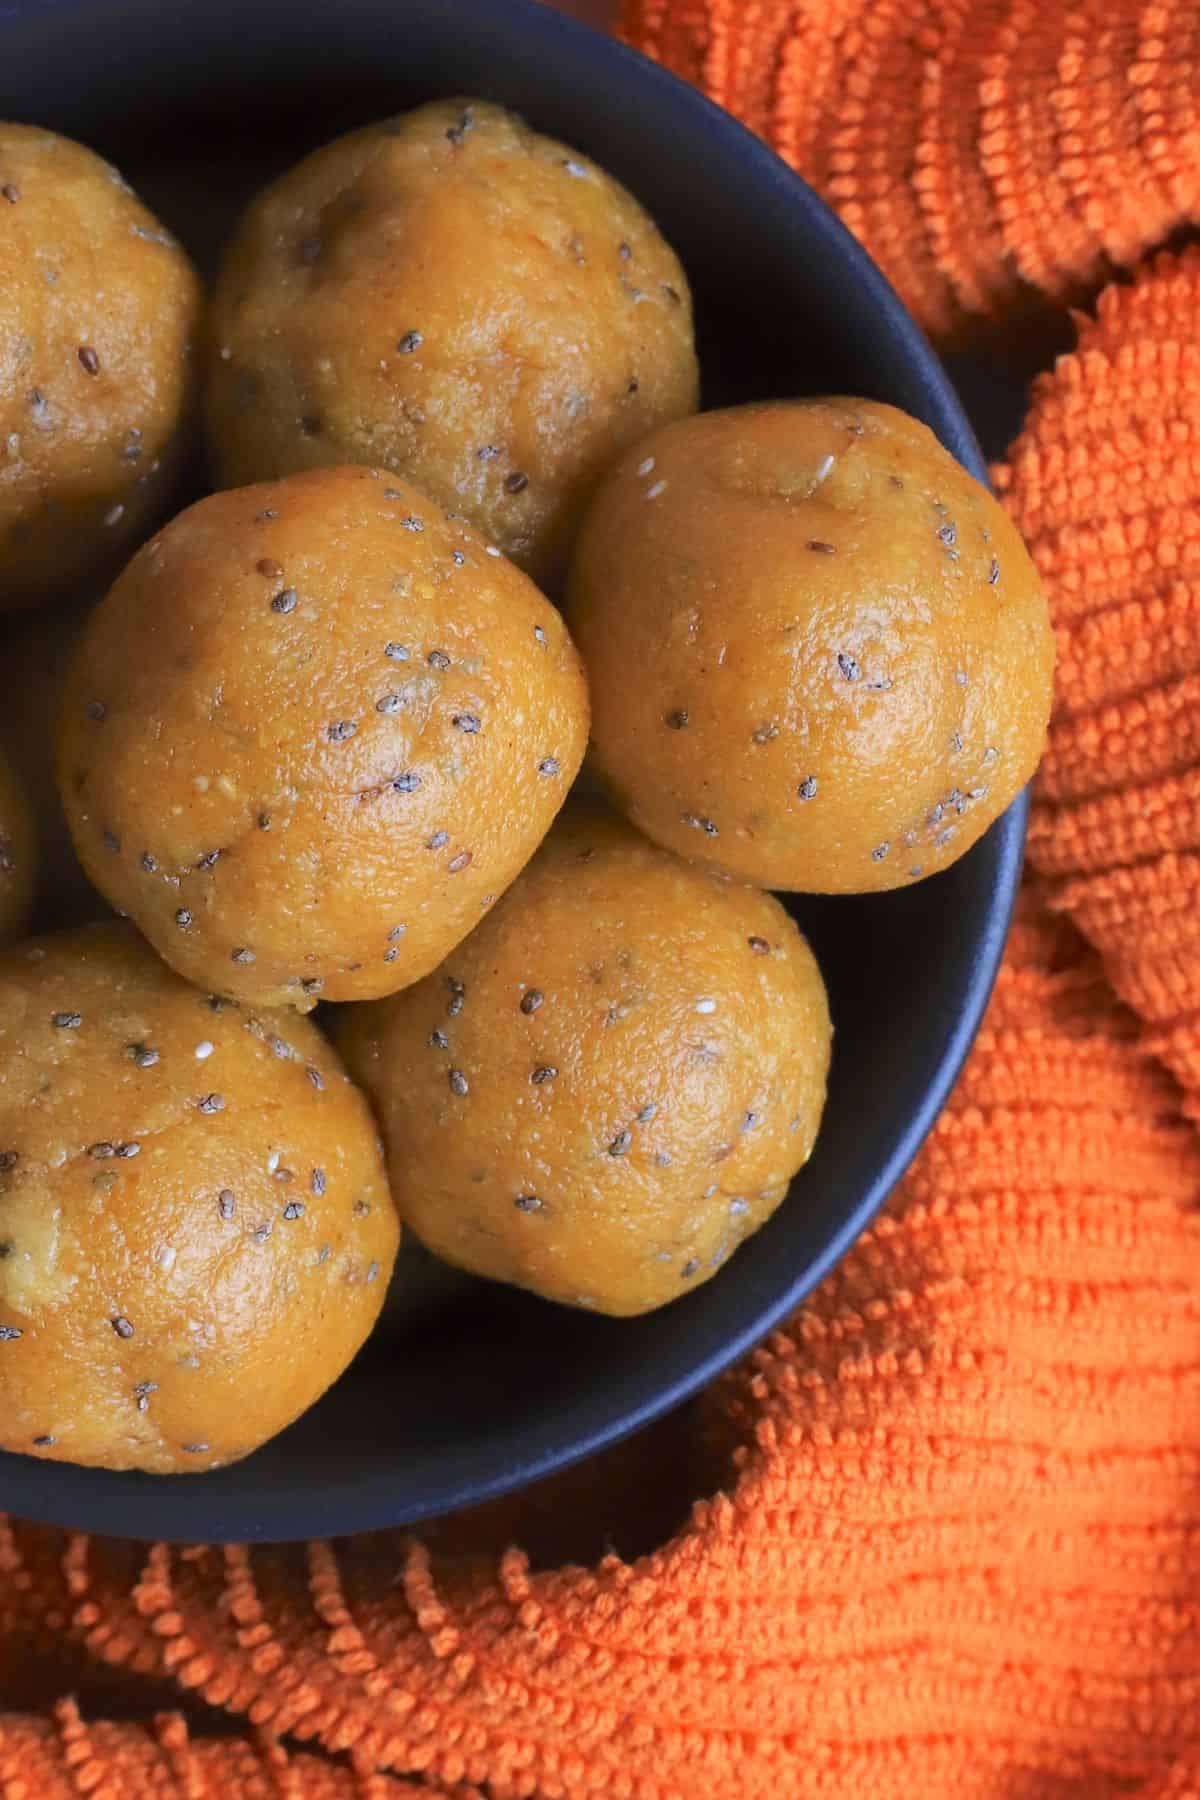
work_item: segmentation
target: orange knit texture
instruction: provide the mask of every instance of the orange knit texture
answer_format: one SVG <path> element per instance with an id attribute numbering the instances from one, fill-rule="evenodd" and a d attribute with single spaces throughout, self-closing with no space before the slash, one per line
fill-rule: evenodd
<path id="1" fill-rule="evenodd" d="M 885 1214 L 792 1321 L 692 1408 L 579 1471 L 423 1533 L 261 1550 L 123 1544 L 9 1521 L 0 1539 L 0 1800 L 187 1796 L 189 1800 L 398 1800 L 415 1792 L 461 1800 L 791 1800 L 810 1795 L 873 1800 L 1200 1800 L 1200 699 L 1200 250 L 1156 257 L 1094 294 L 1200 212 L 1200 9 L 1164 0 L 628 0 L 625 34 L 746 118 L 831 198 L 929 328 L 944 338 L 1027 311 L 1032 300 L 1083 303 L 1076 350 L 1037 382 L 1024 428 L 995 479 L 1048 584 L 1060 642 L 1059 698 L 1030 834 L 1031 875 L 987 1022 L 953 1100 Z"/>

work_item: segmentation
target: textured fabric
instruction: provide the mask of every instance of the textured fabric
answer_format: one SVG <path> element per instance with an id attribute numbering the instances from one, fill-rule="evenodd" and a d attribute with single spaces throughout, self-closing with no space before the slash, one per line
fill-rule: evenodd
<path id="1" fill-rule="evenodd" d="M 425 1794 L 709 1800 L 817 1795 L 885 1800 L 1197 1800 L 1200 1795 L 1200 824 L 1200 253 L 1152 260 L 1078 317 L 1079 347 L 1037 382 L 1023 431 L 995 477 L 1048 583 L 1060 642 L 1059 698 L 1029 839 L 1030 876 L 989 1017 L 955 1096 L 888 1210 L 792 1322 L 692 1408 L 582 1470 L 426 1533 L 286 1549 L 171 1549 L 75 1537 L 11 1521 L 0 1547 L 0 1800 L 69 1796 L 383 1796 Z M 1186 5 L 1010 0 L 629 0 L 626 33 L 746 117 L 831 196 L 928 326 L 942 336 L 1016 317 L 1037 296 L 1079 301 L 1199 212 L 1198 12 Z"/>

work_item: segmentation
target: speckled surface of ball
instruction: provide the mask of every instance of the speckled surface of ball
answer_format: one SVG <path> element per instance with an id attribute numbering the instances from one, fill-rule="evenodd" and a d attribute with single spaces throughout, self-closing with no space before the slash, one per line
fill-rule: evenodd
<path id="1" fill-rule="evenodd" d="M 200 322 L 201 293 L 197 277 L 183 251 L 111 166 L 82 145 L 42 129 L 0 122 L 0 610 L 61 594 L 96 571 L 111 569 L 161 510 L 179 468 L 195 386 L 194 349 Z"/>
<path id="2" fill-rule="evenodd" d="M 489 103 L 449 99 L 361 130 L 315 152 L 261 194 L 248 209 L 225 260 L 211 314 L 207 416 L 216 465 L 226 486 L 338 461 L 379 463 L 395 469 L 462 514 L 545 585 L 555 582 L 585 495 L 612 458 L 656 424 L 696 409 L 697 381 L 689 289 L 679 261 L 639 204 L 590 159 L 532 131 L 516 116 Z"/>
<path id="3" fill-rule="evenodd" d="M 607 813 L 571 809 L 488 920 L 428 980 L 388 1000 L 347 1011 L 336 1028 L 349 1068 L 372 1098 L 383 1129 L 396 1205 L 417 1236 L 446 1261 L 566 1303 L 617 1315 L 644 1313 L 702 1284 L 774 1210 L 813 1149 L 824 1101 L 832 1034 L 824 987 L 810 949 L 779 901 L 662 852 Z"/>
<path id="4" fill-rule="evenodd" d="M 1041 753 L 1050 709 L 1054 650 L 1046 603 L 1028 552 L 1004 512 L 919 423 L 890 407 L 865 401 L 834 399 L 732 408 L 666 427 L 625 456 L 597 494 L 580 534 L 566 614 L 586 664 L 593 696 L 594 766 L 622 810 L 655 841 L 766 886 L 828 894 L 901 887 L 945 867 L 972 845 L 1029 781 Z"/>
<path id="5" fill-rule="evenodd" d="M 386 994 L 427 974 L 476 923 L 529 859 L 561 805 L 586 748 L 588 701 L 580 664 L 559 614 L 520 571 L 412 487 L 364 468 L 316 471 L 206 498 L 182 514 L 140 552 L 89 621 L 66 686 L 60 732 L 59 784 L 81 863 L 101 892 L 136 923 L 171 966 L 201 985 L 258 1003 L 298 1006 Z"/>
<path id="6" fill-rule="evenodd" d="M 39 863 L 38 834 L 27 790 L 8 757 L 0 750 L 0 944 L 5 944 L 19 937 L 29 924 L 38 881 Z"/>
<path id="7" fill-rule="evenodd" d="M 169 1473 L 209 1469 L 244 1456 L 295 1418 L 342 1372 L 368 1334 L 382 1304 L 397 1246 L 398 1226 L 369 1109 L 316 1027 L 292 1014 L 255 1013 L 206 997 L 170 973 L 129 927 L 115 922 L 33 941 L 0 954 L 0 1448 L 88 1465 Z"/>

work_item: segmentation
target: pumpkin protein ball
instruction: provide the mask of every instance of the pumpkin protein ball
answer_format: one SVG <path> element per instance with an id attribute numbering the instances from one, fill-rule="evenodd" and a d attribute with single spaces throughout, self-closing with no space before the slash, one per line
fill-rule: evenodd
<path id="1" fill-rule="evenodd" d="M 0 610 L 28 604 L 69 589 L 85 578 L 114 566 L 163 506 L 182 459 L 195 380 L 193 345 L 200 323 L 201 292 L 197 276 L 185 254 L 112 167 L 84 146 L 42 129 L 0 122 L 0 443 Z"/>
<path id="2" fill-rule="evenodd" d="M 594 767 L 621 810 L 656 842 L 765 886 L 824 894 L 899 887 L 947 866 L 974 843 L 1030 779 L 1042 750 L 1050 710 L 1054 649 L 1046 603 L 1027 550 L 1002 509 L 920 423 L 883 404 L 838 398 L 739 407 L 667 426 L 626 455 L 597 493 L 579 536 L 566 612 L 592 684 Z"/>
<path id="3" fill-rule="evenodd" d="M 275 483 L 213 495 L 183 512 L 137 555 L 89 621 L 66 683 L 59 737 L 59 786 L 81 863 L 102 894 L 135 922 L 171 966 L 200 985 L 263 1005 L 377 997 L 426 975 L 469 930 L 527 862 L 558 810 L 585 751 L 588 713 L 582 670 L 560 615 L 517 568 L 407 484 L 364 468 L 311 471 Z"/>
<path id="4" fill-rule="evenodd" d="M 236 485 L 322 464 L 362 462 L 392 467 L 456 510 L 546 587 L 560 577 L 569 540 L 588 490 L 614 456 L 657 424 L 696 410 L 698 391 L 689 288 L 677 258 L 637 201 L 594 163 L 487 102 L 446 99 L 353 133 L 319 149 L 256 197 L 243 218 L 220 273 L 211 311 L 207 414 L 210 443 L 223 485 Z"/>
<path id="5" fill-rule="evenodd" d="M 571 809 L 500 904 L 434 976 L 390 999 L 348 1010 L 336 1027 L 348 1066 L 372 1099 L 384 1133 L 394 1196 L 403 1221 L 426 1246 L 450 1263 L 570 1304 L 620 1316 L 650 1311 L 709 1279 L 738 1245 L 771 1215 L 813 1149 L 824 1102 L 832 1033 L 824 987 L 812 952 L 777 899 L 664 853 L 606 812 Z"/>
<path id="6" fill-rule="evenodd" d="M 165 1473 L 213 1468 L 247 1454 L 303 1412 L 348 1365 L 378 1316 L 397 1248 L 398 1226 L 369 1109 L 316 1027 L 292 1014 L 254 1014 L 196 991 L 167 970 L 129 926 L 114 922 L 25 943 L 0 956 L 0 1448 L 84 1464 Z"/>

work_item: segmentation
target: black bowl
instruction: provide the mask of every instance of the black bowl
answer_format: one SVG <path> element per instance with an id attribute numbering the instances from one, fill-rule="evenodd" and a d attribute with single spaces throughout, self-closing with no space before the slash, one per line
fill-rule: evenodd
<path id="1" fill-rule="evenodd" d="M 600 161 L 642 199 L 682 256 L 696 293 L 707 403 L 840 390 L 887 400 L 922 418 L 977 477 L 985 475 L 978 449 L 941 367 L 880 273 L 817 197 L 759 142 L 691 89 L 627 49 L 527 0 L 217 0 L 165 7 L 160 0 L 91 0 L 83 6 L 20 0 L 0 12 L 0 116 L 37 122 L 89 142 L 117 161 L 205 264 L 239 203 L 264 177 L 347 127 L 436 96 L 471 93 L 506 103 Z M 396 1348 L 372 1345 L 316 1409 L 249 1460 L 213 1474 L 168 1479 L 100 1472 L 0 1455 L 0 1508 L 77 1528 L 174 1539 L 283 1539 L 353 1532 L 439 1513 L 525 1483 L 603 1446 L 677 1404 L 785 1317 L 852 1243 L 904 1171 L 935 1119 L 974 1035 L 998 966 L 1018 877 L 1026 809 L 1021 802 L 949 872 L 891 897 L 795 903 L 825 971 L 838 1032 L 828 1107 L 816 1153 L 777 1214 L 712 1283 L 650 1317 L 618 1322 L 554 1307 L 513 1291 L 487 1287 L 453 1330 L 428 1330 Z"/>

